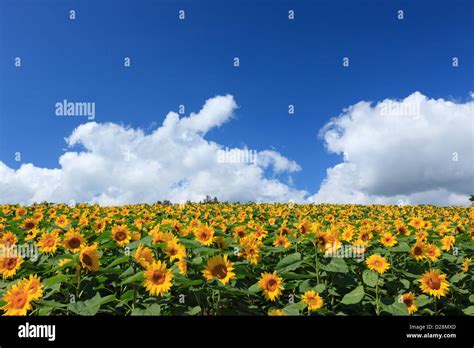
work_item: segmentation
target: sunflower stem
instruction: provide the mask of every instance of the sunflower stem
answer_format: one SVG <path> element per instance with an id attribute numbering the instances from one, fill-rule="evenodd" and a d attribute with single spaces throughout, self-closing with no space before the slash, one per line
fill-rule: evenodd
<path id="1" fill-rule="evenodd" d="M 316 277 L 318 285 L 320 283 L 319 274 L 319 264 L 318 260 L 317 247 L 316 243 L 313 242 L 314 247 L 315 251 L 315 261 Z"/>
<path id="2" fill-rule="evenodd" d="M 136 309 L 135 308 L 137 297 L 137 290 L 135 286 L 132 288 L 134 288 L 133 297 L 133 302 L 132 309 Z"/>
<path id="3" fill-rule="evenodd" d="M 376 300 L 375 298 L 376 306 L 376 315 L 378 316 L 380 314 L 379 305 L 378 287 L 378 281 L 377 279 L 376 286 Z"/>
<path id="4" fill-rule="evenodd" d="M 79 269 L 77 281 L 76 294 L 76 299 L 77 301 L 80 297 L 79 288 L 80 290 L 81 274 L 81 269 Z"/>

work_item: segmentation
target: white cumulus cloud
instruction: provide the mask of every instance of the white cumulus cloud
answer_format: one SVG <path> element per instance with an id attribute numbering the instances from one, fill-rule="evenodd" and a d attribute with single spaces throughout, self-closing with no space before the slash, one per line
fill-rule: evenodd
<path id="1" fill-rule="evenodd" d="M 387 99 L 375 104 L 363 101 L 348 108 L 340 115 L 334 118 L 321 130 L 320 134 L 329 152 L 342 155 L 344 161 L 327 170 L 327 175 L 318 192 L 308 199 L 314 202 L 359 203 L 380 203 L 395 204 L 399 203 L 448 205 L 455 204 L 467 205 L 469 195 L 474 193 L 474 100 L 458 103 L 442 99 L 431 99 L 417 92 L 401 100 Z"/>
<path id="2" fill-rule="evenodd" d="M 65 139 L 69 149 L 59 159 L 59 167 L 55 169 L 41 168 L 29 163 L 15 170 L 0 161 L 0 203 L 30 204 L 43 201 L 60 202 L 86 202 L 110 205 L 149 203 L 167 199 L 173 202 L 198 201 L 209 195 L 218 197 L 220 201 L 294 202 L 382 204 L 407 204 L 468 205 L 468 196 L 474 193 L 474 100 L 462 103 L 439 99 L 432 99 L 416 92 L 402 100 L 387 99 L 375 104 L 363 101 L 344 110 L 342 114 L 334 118 L 319 132 L 328 152 L 342 155 L 342 162 L 330 168 L 317 193 L 311 196 L 308 192 L 293 188 L 291 174 L 302 170 L 298 163 L 273 150 L 255 150 L 231 148 L 206 139 L 207 132 L 230 121 L 238 105 L 230 94 L 208 99 L 200 111 L 181 118 L 176 112 L 169 112 L 161 126 L 148 134 L 142 130 L 111 123 L 90 122 L 80 125 Z"/>
<path id="3" fill-rule="evenodd" d="M 299 165 L 274 151 L 263 150 L 258 153 L 262 163 L 219 163 L 218 152 L 223 149 L 222 145 L 205 139 L 206 132 L 230 120 L 237 105 L 233 97 L 227 94 L 209 99 L 198 113 L 181 118 L 177 113 L 169 112 L 161 126 L 150 134 L 146 134 L 140 129 L 134 129 L 111 123 L 102 124 L 91 122 L 78 126 L 66 140 L 69 148 L 59 159 L 60 168 L 54 169 L 39 168 L 30 163 L 13 170 L 0 161 L 0 203 L 16 203 L 29 204 L 42 201 L 63 202 L 87 202 L 109 205 L 129 204 L 146 202 L 151 203 L 166 199 L 173 202 L 202 200 L 207 195 L 216 196 L 222 201 L 303 201 L 308 194 L 281 182 L 273 174 L 271 179 L 265 176 L 265 171 L 271 169 L 275 174 L 288 173 L 300 170 Z M 81 150 L 72 150 L 81 145 Z"/>

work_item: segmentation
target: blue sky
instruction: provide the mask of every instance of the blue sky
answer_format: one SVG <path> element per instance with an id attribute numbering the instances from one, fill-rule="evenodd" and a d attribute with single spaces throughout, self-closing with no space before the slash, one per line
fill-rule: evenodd
<path id="1" fill-rule="evenodd" d="M 272 149 L 297 162 L 303 170 L 292 174 L 294 187 L 315 192 L 326 175 L 326 169 L 340 162 L 342 156 L 328 153 L 317 132 L 332 118 L 342 113 L 343 109 L 362 100 L 403 99 L 417 90 L 429 97 L 465 101 L 473 89 L 473 3 L 469 1 L 278 1 L 205 1 L 87 1 L 24 1 L 0 0 L 0 160 L 13 169 L 30 162 L 39 167 L 56 168 L 66 145 L 64 139 L 86 118 L 57 118 L 53 104 L 64 99 L 75 101 L 92 101 L 96 103 L 96 122 L 112 122 L 151 131 L 161 124 L 169 110 L 177 111 L 180 104 L 186 105 L 186 114 L 199 111 L 205 101 L 216 95 L 232 94 L 239 106 L 234 120 L 210 132 L 206 137 L 224 146 L 247 146 L 255 150 Z M 460 66 L 454 70 L 450 63 L 453 56 L 459 57 Z M 22 68 L 14 68 L 14 57 L 22 57 Z M 123 68 L 123 57 L 131 57 L 131 68 Z M 288 104 L 295 104 L 296 115 L 287 115 Z M 290 22 L 287 17 L 289 9 L 295 10 L 296 19 Z M 350 68 L 342 67 L 342 57 L 350 57 Z M 186 20 L 177 19 L 180 8 L 186 10 Z M 22 152 L 22 163 L 14 161 L 14 152 Z M 76 21 L 68 18 L 69 9 L 76 10 Z M 397 20 L 398 9 L 404 10 L 405 20 Z M 233 67 L 233 57 L 240 57 L 240 68 Z"/>

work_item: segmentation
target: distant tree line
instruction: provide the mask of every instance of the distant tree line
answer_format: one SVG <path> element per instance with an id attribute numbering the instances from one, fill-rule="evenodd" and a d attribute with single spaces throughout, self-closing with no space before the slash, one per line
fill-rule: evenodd
<path id="1" fill-rule="evenodd" d="M 217 197 L 212 197 L 208 195 L 206 195 L 205 199 L 198 202 L 196 203 L 201 204 L 206 204 L 219 203 L 219 201 Z M 172 204 L 169 200 L 165 200 L 163 201 L 159 201 L 155 202 L 158 204 L 165 205 L 172 205 Z M 195 203 L 187 199 L 186 204 L 193 204 Z M 227 200 L 226 202 L 222 202 L 224 203 L 228 203 Z"/>

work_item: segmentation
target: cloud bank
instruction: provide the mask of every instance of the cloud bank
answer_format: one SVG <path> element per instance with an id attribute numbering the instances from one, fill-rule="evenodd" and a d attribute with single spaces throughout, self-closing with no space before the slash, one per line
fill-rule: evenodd
<path id="1" fill-rule="evenodd" d="M 127 128 L 113 123 L 101 124 L 91 122 L 78 126 L 66 140 L 70 150 L 79 144 L 84 150 L 66 152 L 59 159 L 60 169 L 37 168 L 32 164 L 24 164 L 15 171 L 0 161 L 0 203 L 15 203 L 30 204 L 43 201 L 62 202 L 87 202 L 105 205 L 115 205 L 141 203 L 153 203 L 159 200 L 167 199 L 173 202 L 198 201 L 209 195 L 218 197 L 222 201 L 274 201 L 286 202 L 290 200 L 303 201 L 308 192 L 295 189 L 275 178 L 277 174 L 291 173 L 300 170 L 299 165 L 274 151 L 266 150 L 257 153 L 258 163 L 218 163 L 218 151 L 224 149 L 221 145 L 205 139 L 206 133 L 213 128 L 219 127 L 231 119 L 237 104 L 231 95 L 210 98 L 198 113 L 181 118 L 174 112 L 169 112 L 160 128 L 147 135 L 142 130 Z M 267 178 L 269 172 L 273 174 L 271 179 Z"/>
<path id="2" fill-rule="evenodd" d="M 393 100 L 387 99 L 374 105 L 368 102 L 360 102 L 347 109 L 339 116 L 333 119 L 321 130 L 320 134 L 329 152 L 342 155 L 344 161 L 327 170 L 327 175 L 318 192 L 308 200 L 316 202 L 359 203 L 416 204 L 467 205 L 469 194 L 474 194 L 474 102 L 458 103 L 441 99 L 430 99 L 417 91 L 403 100 Z"/>
<path id="3" fill-rule="evenodd" d="M 154 202 L 167 199 L 173 202 L 199 201 L 209 195 L 218 197 L 222 201 L 349 203 L 468 205 L 468 195 L 474 193 L 474 101 L 458 103 L 441 99 L 431 99 L 416 92 L 402 100 L 387 99 L 375 104 L 363 101 L 344 110 L 342 114 L 332 119 L 319 133 L 329 153 L 341 155 L 342 162 L 328 169 L 326 177 L 314 195 L 292 186 L 291 174 L 302 169 L 299 164 L 275 151 L 264 149 L 256 153 L 257 161 L 231 161 L 223 163 L 219 156 L 222 151 L 247 151 L 248 149 L 231 149 L 206 139 L 207 132 L 231 120 L 237 105 L 232 95 L 217 96 L 208 100 L 200 111 L 181 118 L 176 112 L 169 112 L 161 126 L 148 135 L 142 129 L 135 129 L 111 123 L 87 122 L 74 129 L 66 141 L 69 149 L 59 159 L 59 169 L 39 168 L 28 162 L 15 171 L 0 161 L 0 203 L 30 204 L 43 201 L 60 202 L 86 202 L 104 205 L 116 205 Z"/>

